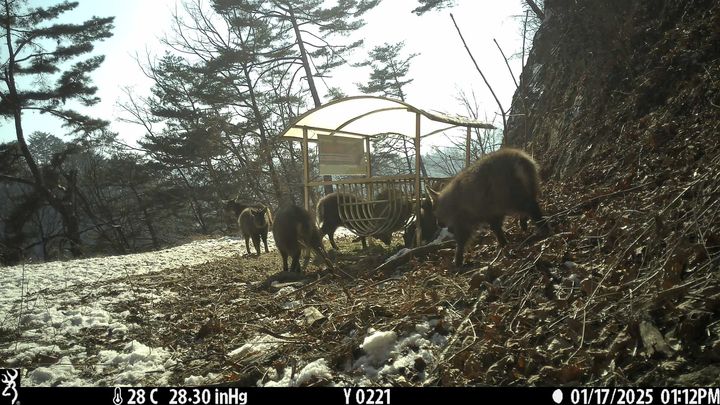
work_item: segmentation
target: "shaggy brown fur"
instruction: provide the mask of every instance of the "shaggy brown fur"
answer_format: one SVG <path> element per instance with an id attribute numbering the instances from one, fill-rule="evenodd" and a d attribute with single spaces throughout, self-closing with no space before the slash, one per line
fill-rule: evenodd
<path id="1" fill-rule="evenodd" d="M 331 264 L 322 244 L 322 236 L 316 225 L 314 220 L 309 212 L 303 208 L 293 205 L 288 205 L 281 208 L 277 211 L 273 221 L 272 230 L 276 246 L 283 260 L 283 270 L 288 272 L 288 257 L 292 257 L 291 271 L 297 272 L 301 271 L 299 260 L 301 254 L 304 249 L 307 253 L 304 260 L 303 267 L 307 266 L 310 250 L 312 250 L 327 262 Z"/>
<path id="2" fill-rule="evenodd" d="M 260 239 L 262 239 L 266 253 L 268 253 L 267 237 L 268 233 L 268 210 L 264 208 L 245 208 L 240 214 L 238 218 L 238 227 L 239 225 L 241 235 L 245 238 L 247 254 L 250 255 L 249 240 L 251 237 L 257 253 L 260 256 Z"/>
<path id="3" fill-rule="evenodd" d="M 463 256 L 465 245 L 473 230 L 483 223 L 487 223 L 495 234 L 500 245 L 505 245 L 507 240 L 502 228 L 504 216 L 514 214 L 531 218 L 539 230 L 547 234 L 549 229 L 538 203 L 540 188 L 540 182 L 537 163 L 523 151 L 507 148 L 487 155 L 459 174 L 439 193 L 429 188 L 429 193 L 433 201 L 434 213 L 440 223 L 444 223 L 455 236 L 457 243 L 455 258 L 455 266 L 460 267 L 463 263 Z"/>

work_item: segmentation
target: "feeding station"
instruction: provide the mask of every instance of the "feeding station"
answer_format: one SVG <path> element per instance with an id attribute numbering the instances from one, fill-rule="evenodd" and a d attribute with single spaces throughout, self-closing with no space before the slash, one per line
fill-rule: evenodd
<path id="1" fill-rule="evenodd" d="M 377 236 L 398 230 L 420 215 L 421 192 L 426 183 L 435 179 L 421 176 L 421 139 L 456 128 L 466 128 L 465 159 L 466 168 L 470 162 L 471 128 L 495 129 L 492 125 L 466 118 L 423 110 L 401 101 L 375 96 L 354 96 L 335 100 L 306 112 L 295 119 L 293 124 L 282 132 L 281 137 L 297 140 L 302 143 L 304 192 L 304 207 L 310 211 L 310 195 L 315 188 L 331 185 L 338 191 L 338 204 L 340 217 L 349 229 L 360 236 Z M 411 138 L 414 144 L 415 160 L 414 172 L 407 175 L 373 176 L 370 138 L 393 134 Z M 318 151 L 319 175 L 356 176 L 332 181 L 311 178 L 309 149 L 310 143 L 316 143 Z M 421 239 L 420 228 L 416 227 L 416 237 L 419 246 Z"/>

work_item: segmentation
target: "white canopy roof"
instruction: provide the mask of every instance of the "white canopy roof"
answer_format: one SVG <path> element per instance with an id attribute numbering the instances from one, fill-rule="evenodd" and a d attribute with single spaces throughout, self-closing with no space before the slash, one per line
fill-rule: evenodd
<path id="1" fill-rule="evenodd" d="M 331 134 L 345 137 L 374 136 L 386 134 L 398 134 L 414 138 L 416 134 L 416 115 L 420 113 L 420 133 L 422 137 L 457 127 L 464 127 L 494 129 L 495 127 L 489 124 L 462 117 L 450 116 L 441 113 L 422 110 L 404 102 L 376 96 L 356 96 L 336 100 L 311 110 L 298 117 L 293 124 L 283 131 L 281 137 L 303 138 L 303 129 L 308 128 L 308 139 L 315 140 L 318 134 L 323 135 Z"/>

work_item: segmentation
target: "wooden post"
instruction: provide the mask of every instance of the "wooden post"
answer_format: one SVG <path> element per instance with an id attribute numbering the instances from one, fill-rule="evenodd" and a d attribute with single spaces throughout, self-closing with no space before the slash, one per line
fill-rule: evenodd
<path id="1" fill-rule="evenodd" d="M 421 155 L 420 142 L 421 130 L 420 126 L 421 120 L 421 114 L 416 112 L 416 121 L 415 146 L 416 157 L 415 158 L 415 199 L 416 203 L 415 208 L 415 219 L 416 241 L 416 245 L 420 246 L 422 242 L 422 232 L 420 224 L 421 196 L 421 184 L 420 177 Z"/>
<path id="2" fill-rule="evenodd" d="M 466 148 L 465 165 L 466 169 L 470 164 L 471 140 L 471 128 L 467 126 L 466 139 Z"/>
<path id="3" fill-rule="evenodd" d="M 370 138 L 366 136 L 365 138 L 366 156 L 367 163 L 366 166 L 367 177 L 369 180 L 372 176 L 371 154 L 370 147 Z M 367 199 L 372 199 L 374 194 L 373 183 L 368 181 L 368 194 Z"/>
<path id="4" fill-rule="evenodd" d="M 304 206 L 306 210 L 310 211 L 310 188 L 309 184 L 310 180 L 309 156 L 308 139 L 308 132 L 307 128 L 303 128 L 303 141 L 302 145 L 303 153 L 303 160 L 304 164 L 303 166 L 304 188 Z"/>
<path id="5" fill-rule="evenodd" d="M 367 177 L 370 178 L 372 177 L 371 155 L 370 150 L 370 141 L 369 137 L 365 137 L 366 158 L 367 161 L 366 168 Z"/>

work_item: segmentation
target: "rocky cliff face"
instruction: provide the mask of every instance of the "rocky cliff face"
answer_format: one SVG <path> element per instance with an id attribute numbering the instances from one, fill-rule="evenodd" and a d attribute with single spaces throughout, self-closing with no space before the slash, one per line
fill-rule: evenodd
<path id="1" fill-rule="evenodd" d="M 573 329 L 572 322 L 582 321 L 582 332 L 568 337 L 568 356 L 552 347 L 542 362 L 577 366 L 572 377 L 568 366 L 546 366 L 526 382 L 568 382 L 575 379 L 584 383 L 682 385 L 719 384 L 716 364 L 720 359 L 720 104 L 720 2 L 705 0 L 674 1 L 668 0 L 546 0 L 546 17 L 537 33 L 514 100 L 505 143 L 529 150 L 542 166 L 544 206 L 556 233 L 543 242 L 541 257 L 548 257 L 553 277 L 579 278 L 582 292 L 566 309 L 554 301 L 555 310 L 575 319 L 559 329 L 544 326 L 538 330 L 557 332 L 557 337 Z"/>
<path id="2" fill-rule="evenodd" d="M 547 15 L 535 37 L 533 50 L 523 71 L 521 86 L 513 101 L 513 116 L 508 125 L 507 144 L 529 148 L 544 165 L 544 177 L 558 180 L 576 175 L 594 175 L 598 162 L 614 170 L 623 170 L 638 163 L 652 172 L 666 168 L 665 159 L 684 159 L 685 163 L 702 164 L 704 157 L 717 150 L 717 132 L 720 121 L 720 3 L 712 0 L 680 1 L 636 0 L 606 0 L 602 1 L 548 0 L 546 6 Z"/>

